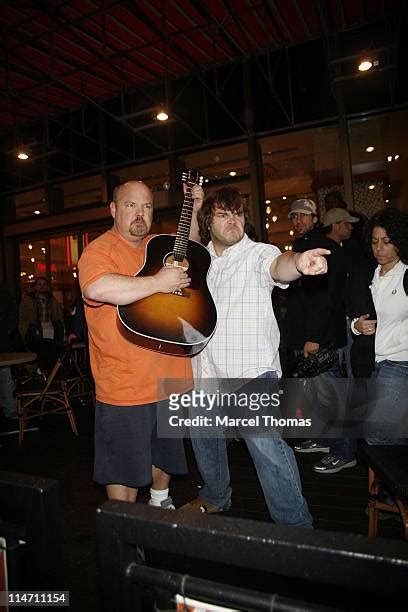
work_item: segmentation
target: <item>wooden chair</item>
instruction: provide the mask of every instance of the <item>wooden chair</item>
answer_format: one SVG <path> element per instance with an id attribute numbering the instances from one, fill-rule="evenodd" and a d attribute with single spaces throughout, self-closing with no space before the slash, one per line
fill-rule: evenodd
<path id="1" fill-rule="evenodd" d="M 405 539 L 408 540 L 408 446 L 375 446 L 367 445 L 361 448 L 361 457 L 368 465 L 368 514 L 369 520 L 368 537 L 376 537 L 378 528 L 378 511 L 400 514 L 404 530 Z M 383 500 L 389 495 L 395 503 L 390 504 Z"/>
<path id="2" fill-rule="evenodd" d="M 67 391 L 67 384 L 63 374 L 63 370 L 64 364 L 68 356 L 66 351 L 62 356 L 58 357 L 54 365 L 49 374 L 39 373 L 33 376 L 26 376 L 23 380 L 17 381 L 17 410 L 19 421 L 19 445 L 23 442 L 25 428 L 27 423 L 33 419 L 43 417 L 50 414 L 65 413 L 69 420 L 73 433 L 78 436 L 76 419 L 70 403 Z"/>
<path id="3" fill-rule="evenodd" d="M 93 378 L 90 371 L 87 347 L 85 342 L 80 341 L 71 343 L 70 348 L 68 367 L 68 372 L 66 376 L 67 388 L 67 392 L 70 399 L 82 399 L 87 396 L 91 398 L 93 405 L 95 405 L 95 398 Z"/>

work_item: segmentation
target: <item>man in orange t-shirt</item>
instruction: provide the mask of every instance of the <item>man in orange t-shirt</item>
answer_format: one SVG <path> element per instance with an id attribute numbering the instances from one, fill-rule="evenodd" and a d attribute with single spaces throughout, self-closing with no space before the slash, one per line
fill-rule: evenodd
<path id="1" fill-rule="evenodd" d="M 170 392 L 166 390 L 165 379 L 182 379 L 186 382 L 180 393 L 192 387 L 191 363 L 189 358 L 168 356 L 141 348 L 125 338 L 121 331 L 115 305 L 125 305 L 159 292 L 168 293 L 188 287 L 191 279 L 181 267 L 164 267 L 154 276 L 134 277 L 143 264 L 145 248 L 153 217 L 153 197 L 149 188 L 141 181 L 130 181 L 115 187 L 110 209 L 114 222 L 113 227 L 88 245 L 79 260 L 79 275 L 88 327 L 91 365 L 96 387 L 95 448 L 95 481 L 105 485 L 109 499 L 135 501 L 139 487 L 152 483 L 150 505 L 173 508 L 168 492 L 171 473 L 179 474 L 187 472 L 183 443 L 180 439 L 160 439 L 155 436 L 157 403 L 168 399 Z M 196 184 L 192 190 L 194 209 L 190 238 L 198 239 L 197 210 L 202 206 L 203 190 Z"/>

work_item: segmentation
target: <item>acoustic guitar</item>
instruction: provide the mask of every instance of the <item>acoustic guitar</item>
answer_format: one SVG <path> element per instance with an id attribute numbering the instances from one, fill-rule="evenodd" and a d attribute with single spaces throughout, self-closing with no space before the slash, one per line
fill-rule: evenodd
<path id="1" fill-rule="evenodd" d="M 192 187 L 196 184 L 201 184 L 203 178 L 188 172 L 182 174 L 186 187 L 184 200 L 176 236 L 163 234 L 149 239 L 146 246 L 145 259 L 143 266 L 136 276 L 151 276 L 156 274 L 162 266 L 179 266 L 188 271 L 191 282 L 187 288 L 170 293 L 157 293 L 124 306 L 117 306 L 119 318 L 125 328 L 125 336 L 134 343 L 142 347 L 169 355 L 184 356 L 191 356 L 200 352 L 206 345 L 215 331 L 217 315 L 215 305 L 207 286 L 206 279 L 211 262 L 210 254 L 204 246 L 197 242 L 189 239 L 193 208 Z"/>

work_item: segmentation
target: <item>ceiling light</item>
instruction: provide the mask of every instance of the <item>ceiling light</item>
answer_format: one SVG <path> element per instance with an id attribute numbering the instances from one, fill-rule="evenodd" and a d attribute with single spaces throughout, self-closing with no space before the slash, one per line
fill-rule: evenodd
<path id="1" fill-rule="evenodd" d="M 206 177 L 205 182 L 208 183 L 209 181 L 208 177 L 207 179 Z"/>
<path id="2" fill-rule="evenodd" d="M 289 246 L 287 245 L 285 245 L 284 249 L 285 247 L 285 251 L 288 251 L 289 250 Z"/>
<path id="3" fill-rule="evenodd" d="M 33 257 L 29 260 L 33 263 L 35 262 L 35 258 Z"/>
<path id="4" fill-rule="evenodd" d="M 373 184 L 371 184 L 367 187 L 371 190 L 373 190 L 375 187 L 375 185 Z"/>
<path id="5" fill-rule="evenodd" d="M 358 67 L 358 70 L 361 72 L 365 72 L 371 69 L 373 65 L 373 63 L 370 58 L 365 58 L 365 59 L 361 61 Z"/>
<path id="6" fill-rule="evenodd" d="M 271 208 L 272 207 L 268 206 L 266 208 L 266 213 L 269 215 L 271 212 Z"/>
<path id="7" fill-rule="evenodd" d="M 393 158 L 392 157 L 390 154 L 389 156 L 387 156 L 388 163 L 389 162 L 391 162 Z"/>
<path id="8" fill-rule="evenodd" d="M 389 203 L 389 199 L 386 199 L 385 202 L 388 203 Z"/>
<path id="9" fill-rule="evenodd" d="M 294 235 L 294 231 L 292 230 L 291 229 L 289 233 L 292 237 Z"/>
<path id="10" fill-rule="evenodd" d="M 266 204 L 270 204 L 271 202 L 271 200 L 270 199 L 266 199 L 265 202 Z"/>
<path id="11" fill-rule="evenodd" d="M 229 176 L 234 177 L 237 175 L 237 172 L 233 170 L 229 172 Z"/>
<path id="12" fill-rule="evenodd" d="M 28 153 L 24 150 L 19 150 L 17 154 L 17 158 L 21 160 L 27 160 L 29 157 Z"/>
<path id="13" fill-rule="evenodd" d="M 157 113 L 156 115 L 156 119 L 160 121 L 164 121 L 168 120 L 169 117 L 168 114 L 165 109 L 161 108 Z"/>
<path id="14" fill-rule="evenodd" d="M 373 146 L 367 146 L 365 150 L 366 150 L 366 152 L 370 153 L 374 151 L 375 149 L 375 147 Z"/>
<path id="15" fill-rule="evenodd" d="M 31 244 L 29 244 L 28 247 L 29 250 L 32 250 L 33 249 L 33 245 Z"/>
<path id="16" fill-rule="evenodd" d="M 282 199 L 285 200 L 288 198 L 285 196 L 283 196 Z"/>
<path id="17" fill-rule="evenodd" d="M 395 155 L 394 156 L 394 160 L 398 160 L 399 158 L 399 154 Z"/>
<path id="18" fill-rule="evenodd" d="M 37 215 L 41 214 L 41 211 L 40 210 L 36 210 L 34 211 L 33 211 L 35 215 Z"/>
<path id="19" fill-rule="evenodd" d="M 272 221 L 275 222 L 276 222 L 278 218 L 275 214 L 272 218 Z"/>
<path id="20" fill-rule="evenodd" d="M 269 229 L 269 225 L 268 221 L 265 225 L 265 228 L 268 229 Z"/>

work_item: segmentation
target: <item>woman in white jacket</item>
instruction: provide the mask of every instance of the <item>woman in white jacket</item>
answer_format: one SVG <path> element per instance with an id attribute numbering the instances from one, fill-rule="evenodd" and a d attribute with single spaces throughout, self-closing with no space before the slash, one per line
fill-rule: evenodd
<path id="1" fill-rule="evenodd" d="M 408 444 L 408 296 L 406 292 L 408 285 L 408 215 L 400 210 L 389 208 L 379 212 L 370 220 L 367 230 L 367 235 L 371 245 L 372 252 L 378 264 L 371 283 L 370 289 L 376 313 L 375 316 L 364 313 L 352 321 L 352 331 L 357 335 L 375 335 L 375 358 L 376 366 L 372 375 L 373 383 L 369 389 L 370 400 L 366 431 L 367 442 L 373 444 Z"/>

